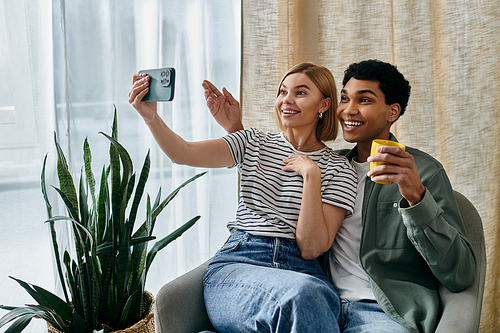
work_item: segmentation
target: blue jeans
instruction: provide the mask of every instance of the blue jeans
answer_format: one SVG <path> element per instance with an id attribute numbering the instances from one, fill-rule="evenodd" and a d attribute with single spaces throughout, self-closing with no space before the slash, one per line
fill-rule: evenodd
<path id="1" fill-rule="evenodd" d="M 384 312 L 377 302 L 342 302 L 342 312 L 340 322 L 340 328 L 343 333 L 409 333 L 408 330 L 394 320 Z"/>
<path id="2" fill-rule="evenodd" d="M 300 251 L 295 241 L 285 239 L 253 236 L 241 231 L 235 231 L 226 243 L 216 254 L 207 269 L 204 279 L 204 297 L 208 315 L 217 332 L 223 333 L 228 332 L 259 332 L 296 333 L 339 332 L 340 300 L 332 284 L 322 270 L 317 260 L 305 260 L 301 258 Z"/>

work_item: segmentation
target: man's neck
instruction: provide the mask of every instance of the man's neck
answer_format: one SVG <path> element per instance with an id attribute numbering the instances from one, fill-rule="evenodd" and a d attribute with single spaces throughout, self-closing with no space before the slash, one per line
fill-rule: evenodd
<path id="1" fill-rule="evenodd" d="M 391 134 L 390 136 L 390 132 L 385 135 L 380 135 L 376 137 L 371 140 L 361 142 L 357 142 L 358 158 L 358 162 L 362 163 L 367 161 L 367 159 L 371 154 L 371 149 L 372 141 L 376 139 L 390 140 Z"/>
<path id="2" fill-rule="evenodd" d="M 371 145 L 371 141 L 369 142 L 358 142 L 357 146 L 358 152 L 357 161 L 360 163 L 366 162 L 368 157 L 369 156 L 370 156 Z"/>

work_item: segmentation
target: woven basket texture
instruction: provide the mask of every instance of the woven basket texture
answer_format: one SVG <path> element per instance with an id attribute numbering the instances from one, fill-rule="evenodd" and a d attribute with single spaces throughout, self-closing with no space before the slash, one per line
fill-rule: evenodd
<path id="1" fill-rule="evenodd" d="M 141 320 L 132 326 L 123 330 L 114 331 L 110 333 L 155 333 L 154 316 L 154 296 L 149 292 L 145 290 L 144 295 L 147 300 L 153 299 L 152 305 L 149 313 Z M 48 324 L 48 333 L 63 333 L 63 332 L 53 327 L 52 325 Z"/>

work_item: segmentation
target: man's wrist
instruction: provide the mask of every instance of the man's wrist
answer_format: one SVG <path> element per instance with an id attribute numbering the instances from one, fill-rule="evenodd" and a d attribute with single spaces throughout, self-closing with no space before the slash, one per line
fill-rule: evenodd
<path id="1" fill-rule="evenodd" d="M 420 188 L 412 198 L 405 198 L 410 206 L 413 206 L 421 202 L 425 194 L 426 189 L 425 188 L 423 185 L 422 183 Z"/>

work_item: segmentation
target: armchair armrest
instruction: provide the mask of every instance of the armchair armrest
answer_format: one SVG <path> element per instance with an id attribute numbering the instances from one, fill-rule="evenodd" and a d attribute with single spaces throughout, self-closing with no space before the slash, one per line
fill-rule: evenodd
<path id="1" fill-rule="evenodd" d="M 155 329 L 157 333 L 188 333 L 199 332 L 205 330 L 214 330 L 207 315 L 203 295 L 203 279 L 209 260 L 203 264 L 166 284 L 161 288 L 156 297 L 155 302 Z"/>

